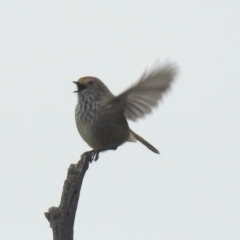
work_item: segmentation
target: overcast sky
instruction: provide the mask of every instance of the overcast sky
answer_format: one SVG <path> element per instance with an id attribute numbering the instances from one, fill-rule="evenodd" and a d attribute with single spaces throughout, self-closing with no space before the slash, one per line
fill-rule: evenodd
<path id="1" fill-rule="evenodd" d="M 139 143 L 128 143 L 113 151 L 102 153 L 98 162 L 91 164 L 84 180 L 75 223 L 75 239 L 100 240 L 224 240 L 240 240 L 240 234 L 240 98 L 240 2 L 236 0 L 231 1 L 175 0 L 89 1 L 85 0 L 79 1 L 9 1 L 1 0 L 0 5 L 0 135 L 0 147 L 1 163 L 0 186 L 1 191 L 0 238 L 9 240 L 24 239 L 38 240 L 52 239 L 52 232 L 44 215 L 50 206 L 58 206 L 68 166 L 77 162 L 82 153 L 90 149 L 78 134 L 75 124 L 74 113 L 77 96 L 72 92 L 77 88 L 72 82 L 83 76 L 90 75 L 100 78 L 115 94 L 119 94 L 137 80 L 147 66 L 151 66 L 156 60 L 160 62 L 172 61 L 179 65 L 178 79 L 154 113 L 129 126 L 160 150 L 161 155 L 156 155 Z"/>

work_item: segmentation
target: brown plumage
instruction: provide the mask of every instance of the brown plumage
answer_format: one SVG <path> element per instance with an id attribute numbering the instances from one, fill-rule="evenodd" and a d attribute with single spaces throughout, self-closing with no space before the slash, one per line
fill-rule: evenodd
<path id="1" fill-rule="evenodd" d="M 156 66 L 148 72 L 145 72 L 137 83 L 116 97 L 114 96 L 103 82 L 97 78 L 93 77 L 86 77 L 80 78 L 77 82 L 73 82 L 77 85 L 78 101 L 75 112 L 76 125 L 80 134 L 89 146 L 93 148 L 93 157 L 96 161 L 100 151 L 115 149 L 126 141 L 139 141 L 144 145 L 155 153 L 159 153 L 159 151 L 144 139 L 129 128 L 127 119 L 134 121 L 150 113 L 154 107 L 158 106 L 158 101 L 162 99 L 163 93 L 169 89 L 176 75 L 176 66 L 169 64 L 162 66 Z"/>

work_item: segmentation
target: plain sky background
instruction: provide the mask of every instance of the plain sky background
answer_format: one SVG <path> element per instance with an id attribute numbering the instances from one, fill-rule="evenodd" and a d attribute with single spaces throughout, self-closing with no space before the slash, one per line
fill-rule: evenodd
<path id="1" fill-rule="evenodd" d="M 118 149 L 101 154 L 98 162 L 91 164 L 83 183 L 75 224 L 75 239 L 100 240 L 226 240 L 240 240 L 240 87 L 240 1 L 167 0 L 97 1 L 9 1 L 1 0 L 0 5 L 0 135 L 0 147 L 1 163 L 0 186 L 1 191 L 0 238 L 9 240 L 24 239 L 39 240 L 52 238 L 52 232 L 44 215 L 48 208 L 59 204 L 63 184 L 69 165 L 78 161 L 80 154 L 90 149 L 79 136 L 75 125 L 74 112 L 77 96 L 72 92 L 77 88 L 72 82 L 83 76 L 90 75 L 98 77 L 116 94 L 120 93 L 138 79 L 146 67 L 158 62 L 172 61 L 177 63 L 180 69 L 178 78 L 173 87 L 153 114 L 135 123 L 130 123 L 131 127 L 160 150 L 161 155 L 154 154 L 139 143 L 128 143 Z"/>

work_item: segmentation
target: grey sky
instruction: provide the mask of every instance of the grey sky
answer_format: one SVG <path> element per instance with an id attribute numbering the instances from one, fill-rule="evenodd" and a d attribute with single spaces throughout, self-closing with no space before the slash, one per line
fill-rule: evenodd
<path id="1" fill-rule="evenodd" d="M 180 71 L 178 79 L 157 110 L 151 115 L 136 123 L 130 123 L 132 129 L 145 138 L 160 150 L 161 155 L 155 155 L 139 143 L 129 143 L 122 146 L 118 150 L 101 154 L 98 162 L 91 165 L 85 177 L 75 224 L 75 239 L 121 240 L 125 239 L 154 240 L 158 239 L 171 240 L 240 240 L 240 174 L 240 107 L 240 72 L 239 68 L 240 56 L 240 1 L 182 1 L 149 1 L 145 0 L 121 1 L 6 1 L 2 0 L 0 4 L 0 112 L 1 116 L 0 137 L 1 170 L 0 181 L 1 224 L 0 239 L 30 239 L 35 240 L 52 239 L 52 233 L 43 214 L 49 207 L 58 205 L 66 172 L 69 164 L 77 162 L 81 153 L 90 149 L 80 137 L 75 126 L 74 117 L 76 95 L 72 93 L 76 87 L 72 82 L 82 76 L 89 75 L 98 77 L 116 94 L 120 93 L 137 80 L 147 66 L 151 66 L 156 61 L 173 61 L 178 64 Z"/>

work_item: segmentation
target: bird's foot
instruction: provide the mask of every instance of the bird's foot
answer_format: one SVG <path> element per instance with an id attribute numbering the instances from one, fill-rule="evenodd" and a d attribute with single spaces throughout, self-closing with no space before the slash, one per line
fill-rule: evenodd
<path id="1" fill-rule="evenodd" d="M 92 163 L 92 161 L 97 161 L 99 158 L 99 153 L 103 151 L 111 150 L 115 150 L 118 148 L 116 147 L 112 147 L 114 148 L 104 149 L 98 150 L 94 150 L 88 151 L 82 154 L 81 157 L 85 157 L 83 156 L 89 157 L 89 162 Z"/>
<path id="2" fill-rule="evenodd" d="M 90 150 L 92 151 L 88 151 L 82 154 L 81 157 L 87 157 L 88 158 L 90 163 L 92 163 L 92 161 L 97 161 L 99 157 L 99 152 L 101 151 L 94 150 Z"/>

